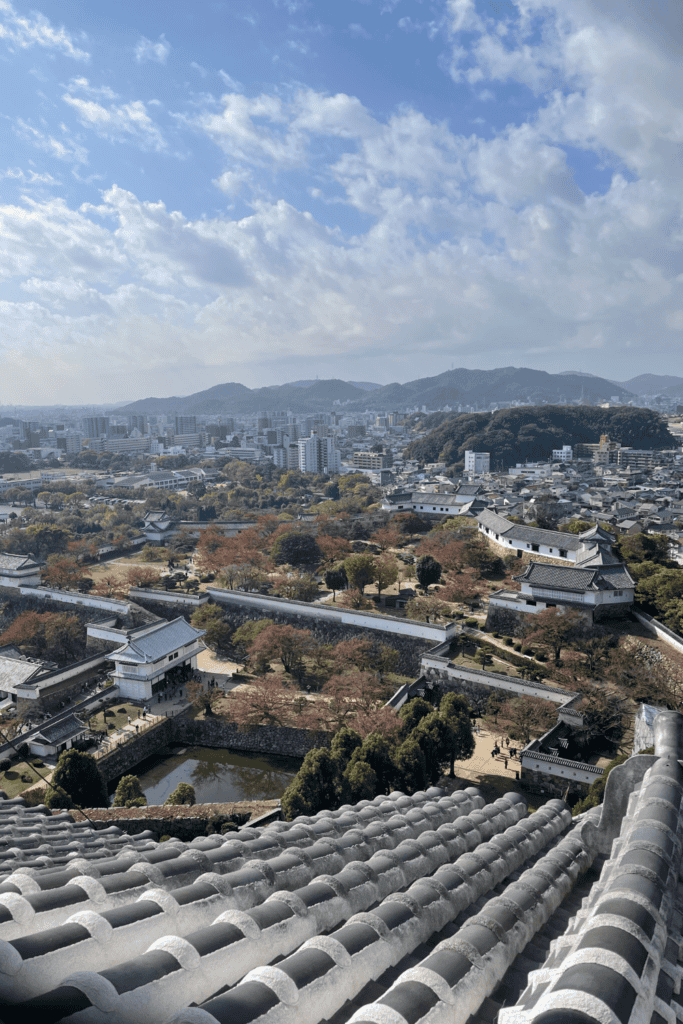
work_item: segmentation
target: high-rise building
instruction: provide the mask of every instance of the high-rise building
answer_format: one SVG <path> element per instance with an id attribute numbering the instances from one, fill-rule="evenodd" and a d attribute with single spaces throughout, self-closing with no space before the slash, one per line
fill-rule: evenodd
<path id="1" fill-rule="evenodd" d="M 341 468 L 341 458 L 339 450 L 334 447 L 334 438 L 329 437 L 321 438 L 315 432 L 309 437 L 298 440 L 299 460 L 299 468 L 302 472 L 317 473 L 326 473 L 330 474 L 339 473 Z"/>
<path id="2" fill-rule="evenodd" d="M 148 418 L 144 415 L 133 415 L 128 417 L 129 430 L 137 429 L 143 435 L 149 433 Z"/>
<path id="3" fill-rule="evenodd" d="M 183 435 L 196 433 L 196 416 L 181 416 L 175 415 L 175 433 Z"/>
<path id="4" fill-rule="evenodd" d="M 82 429 L 85 437 L 90 438 L 106 437 L 109 429 L 109 417 L 85 417 L 82 422 Z"/>

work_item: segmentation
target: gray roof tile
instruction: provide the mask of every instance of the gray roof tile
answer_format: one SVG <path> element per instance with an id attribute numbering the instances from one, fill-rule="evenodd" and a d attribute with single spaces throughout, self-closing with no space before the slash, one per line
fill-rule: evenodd
<path id="1" fill-rule="evenodd" d="M 206 632 L 192 626 L 181 616 L 170 622 L 164 622 L 158 623 L 148 630 L 131 638 L 129 642 L 111 653 L 113 660 L 119 655 L 129 660 L 145 663 L 153 662 L 200 638 Z"/>
<path id="2" fill-rule="evenodd" d="M 43 666 L 41 664 L 8 657 L 4 657 L 0 656 L 0 690 L 13 690 L 19 685 L 29 680 L 42 671 Z"/>
<path id="3" fill-rule="evenodd" d="M 635 586 L 624 565 L 585 567 L 559 566 L 531 561 L 523 574 L 513 577 L 519 581 L 535 586 L 566 590 L 572 592 L 582 592 L 617 589 L 628 589 Z"/>
<path id="4" fill-rule="evenodd" d="M 20 554 L 0 553 L 0 571 L 15 571 L 33 568 L 39 568 L 39 564 L 30 555 Z"/>

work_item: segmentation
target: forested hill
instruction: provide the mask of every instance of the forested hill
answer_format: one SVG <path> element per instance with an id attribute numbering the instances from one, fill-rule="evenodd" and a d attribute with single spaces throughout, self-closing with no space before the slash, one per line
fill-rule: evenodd
<path id="1" fill-rule="evenodd" d="M 488 413 L 455 415 L 446 419 L 424 437 L 412 442 L 405 450 L 405 457 L 415 459 L 423 463 L 445 461 L 447 465 L 459 466 L 463 463 L 465 449 L 491 453 L 491 469 L 505 468 L 527 460 L 538 461 L 550 458 L 552 449 L 561 448 L 564 444 L 597 443 L 603 433 L 625 446 L 643 449 L 676 448 L 679 444 L 671 434 L 664 419 L 654 411 L 640 408 L 618 408 L 606 409 L 584 406 L 529 406 Z M 428 417 L 424 425 L 431 425 Z"/>

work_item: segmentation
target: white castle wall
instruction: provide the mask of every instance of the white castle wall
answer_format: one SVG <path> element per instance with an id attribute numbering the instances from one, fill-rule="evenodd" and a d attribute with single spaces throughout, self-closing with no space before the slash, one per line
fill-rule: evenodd
<path id="1" fill-rule="evenodd" d="M 252 609 L 264 615 L 268 613 L 294 615 L 305 618 L 385 632 L 408 637 L 433 641 L 439 643 L 456 635 L 458 628 L 454 622 L 443 625 L 432 624 L 409 619 L 393 617 L 376 613 L 358 611 L 327 605 L 313 604 L 239 591 L 208 587 L 207 592 L 217 603 L 230 604 Z"/>

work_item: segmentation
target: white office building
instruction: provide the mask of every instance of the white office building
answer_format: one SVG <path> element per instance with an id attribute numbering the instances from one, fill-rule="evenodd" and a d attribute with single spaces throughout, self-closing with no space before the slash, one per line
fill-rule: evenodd
<path id="1" fill-rule="evenodd" d="M 486 453 L 470 451 L 465 451 L 465 462 L 464 469 L 466 473 L 483 474 L 490 472 L 490 453 Z"/>
<path id="2" fill-rule="evenodd" d="M 299 468 L 302 472 L 335 474 L 341 471 L 341 454 L 334 446 L 334 437 L 320 437 L 314 432 L 310 437 L 301 439 L 297 442 L 299 454 Z"/>
<path id="3" fill-rule="evenodd" d="M 573 457 L 573 450 L 571 445 L 565 445 L 560 449 L 552 450 L 552 461 L 558 461 L 565 462 L 572 461 Z"/>

